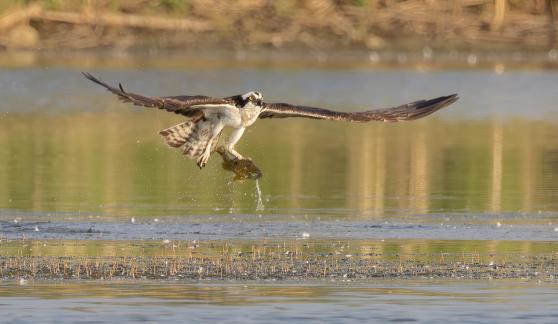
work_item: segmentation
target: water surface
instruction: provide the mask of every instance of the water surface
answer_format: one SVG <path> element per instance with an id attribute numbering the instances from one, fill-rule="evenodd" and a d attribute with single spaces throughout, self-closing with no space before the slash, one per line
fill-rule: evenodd
<path id="1" fill-rule="evenodd" d="M 0 261 L 45 259 L 70 258 L 80 261 L 116 257 L 158 258 L 199 256 L 211 261 L 245 254 L 249 259 L 259 251 L 288 260 L 293 250 L 299 258 L 323 258 L 412 264 L 419 261 L 433 266 L 451 260 L 491 268 L 494 262 L 522 267 L 535 278 L 544 277 L 544 282 L 516 280 L 438 281 L 415 277 L 411 280 L 309 281 L 172 281 L 35 281 L 25 276 L 0 284 L 0 312 L 4 320 L 31 322 L 118 321 L 199 320 L 236 322 L 326 320 L 333 322 L 380 321 L 457 321 L 556 322 L 555 258 L 558 235 L 558 99 L 556 71 L 535 70 L 467 70 L 389 69 L 352 65 L 250 64 L 154 64 L 137 61 L 120 66 L 73 61 L 72 66 L 97 66 L 87 70 L 111 83 L 122 82 L 128 90 L 151 95 L 202 94 L 226 96 L 252 90 L 262 90 L 266 99 L 348 110 L 379 108 L 457 92 L 462 100 L 426 119 L 401 124 L 352 124 L 307 120 L 261 120 L 249 129 L 237 147 L 265 172 L 257 187 L 255 181 L 234 181 L 232 174 L 222 169 L 218 155 L 201 171 L 177 151 L 166 147 L 156 132 L 184 120 L 178 116 L 121 104 L 107 92 L 82 78 L 77 70 L 60 63 L 1 69 L 0 79 Z M 533 258 L 545 267 L 533 269 Z"/>
<path id="2" fill-rule="evenodd" d="M 249 129 L 238 146 L 239 151 L 252 158 L 264 172 L 260 196 L 253 181 L 233 181 L 232 175 L 221 168 L 219 156 L 213 156 L 208 167 L 201 171 L 178 151 L 167 148 L 156 132 L 183 119 L 168 113 L 121 104 L 107 92 L 84 79 L 76 70 L 60 68 L 13 70 L 0 75 L 0 85 L 4 92 L 0 115 L 0 215 L 6 236 L 17 228 L 5 222 L 53 222 L 42 226 L 46 230 L 25 234 L 37 237 L 49 237 L 48 227 L 77 227 L 85 231 L 97 222 L 114 222 L 131 236 L 121 236 L 127 239 L 146 238 L 150 228 L 125 229 L 132 219 L 138 224 L 181 224 L 216 223 L 233 229 L 224 229 L 223 237 L 233 237 L 254 228 L 251 224 L 272 222 L 269 235 L 290 236 L 307 225 L 318 226 L 316 235 L 344 237 L 343 223 L 358 229 L 364 226 L 381 227 L 399 238 L 441 237 L 456 225 L 457 237 L 469 237 L 468 230 L 478 234 L 473 238 L 522 239 L 526 238 L 553 239 L 558 207 L 558 140 L 556 77 L 554 73 L 517 71 L 498 74 L 485 71 L 441 71 L 428 73 L 402 70 L 329 70 L 249 67 L 222 69 L 204 67 L 185 71 L 151 70 L 100 70 L 91 72 L 111 82 L 121 81 L 130 90 L 149 94 L 206 93 L 222 96 L 258 88 L 270 99 L 349 110 L 392 105 L 459 91 L 462 100 L 426 119 L 407 123 L 388 124 L 380 123 L 355 124 L 296 119 L 262 120 Z M 497 224 L 515 226 L 517 234 L 503 236 L 491 230 L 500 228 Z M 371 230 L 346 235 L 363 238 L 380 237 Z M 400 226 L 416 226 L 412 235 L 397 234 Z M 285 223 L 294 223 L 295 229 L 284 228 Z M 99 228 L 108 235 L 115 230 Z"/>
<path id="3" fill-rule="evenodd" d="M 132 282 L 109 283 L 46 283 L 0 284 L 0 300 L 4 320 L 29 322 L 38 320 L 62 322 L 91 321 L 99 323 L 119 321 L 182 321 L 186 318 L 190 321 L 210 321 L 236 323 L 300 321 L 342 323 L 350 323 L 367 321 L 390 322 L 523 322 L 554 323 L 558 316 L 558 291 L 555 285 L 541 286 L 533 283 L 501 281 L 497 282 L 443 281 L 377 281 L 366 283 L 337 282 L 283 283 L 256 282 L 220 283 L 205 282 L 196 284 L 166 282 L 143 284 L 139 286 Z"/>

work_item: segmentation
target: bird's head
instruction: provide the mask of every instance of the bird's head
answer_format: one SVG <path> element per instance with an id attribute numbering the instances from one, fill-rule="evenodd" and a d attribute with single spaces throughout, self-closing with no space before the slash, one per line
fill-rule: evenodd
<path id="1" fill-rule="evenodd" d="M 251 91 L 249 92 L 244 94 L 240 96 L 240 107 L 243 108 L 262 107 L 263 103 L 263 97 L 261 93 L 257 91 Z"/>

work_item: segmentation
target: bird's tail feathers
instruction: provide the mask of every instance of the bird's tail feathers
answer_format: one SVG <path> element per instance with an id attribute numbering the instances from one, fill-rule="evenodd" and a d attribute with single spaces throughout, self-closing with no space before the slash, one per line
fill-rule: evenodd
<path id="1" fill-rule="evenodd" d="M 184 122 L 171 127 L 160 131 L 159 133 L 164 139 L 167 144 L 172 147 L 176 148 L 180 147 L 186 143 L 186 141 L 191 134 L 192 130 L 195 125 L 191 120 Z"/>
<path id="2" fill-rule="evenodd" d="M 210 122 L 201 119 L 199 120 L 190 120 L 160 131 L 159 133 L 168 145 L 175 148 L 182 148 L 183 154 L 192 159 L 197 158 L 203 154 L 206 149 L 207 145 L 213 145 L 218 140 L 218 136 L 212 140 L 211 136 L 213 128 Z"/>

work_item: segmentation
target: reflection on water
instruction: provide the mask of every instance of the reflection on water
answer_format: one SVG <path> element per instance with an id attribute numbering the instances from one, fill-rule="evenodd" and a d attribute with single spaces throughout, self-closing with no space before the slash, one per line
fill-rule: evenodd
<path id="1" fill-rule="evenodd" d="M 462 261 L 466 258 L 472 258 L 478 262 L 503 261 L 507 262 L 516 261 L 530 255 L 553 255 L 558 249 L 558 242 L 496 240 L 440 240 L 427 239 L 423 240 L 253 240 L 223 241 L 219 240 L 165 241 L 128 241 L 88 240 L 25 240 L 5 241 L 0 244 L 0 255 L 7 257 L 18 256 L 33 257 L 156 257 L 207 258 L 217 260 L 224 256 L 237 258 L 261 256 L 265 255 L 288 259 L 297 258 L 302 259 L 320 254 L 325 260 L 327 256 L 336 256 L 340 258 L 350 255 L 356 259 L 383 260 L 391 261 L 407 259 L 427 261 L 438 264 L 444 256 L 448 261 L 454 258 Z"/>
<path id="2" fill-rule="evenodd" d="M 219 284 L 154 283 L 138 285 L 134 282 L 104 283 L 38 283 L 30 282 L 23 285 L 4 283 L 0 286 L 0 300 L 5 321 L 45 321 L 70 322 L 91 320 L 97 322 L 182 320 L 249 323 L 254 322 L 314 321 L 339 323 L 371 321 L 407 321 L 446 322 L 448 317 L 457 322 L 554 322 L 558 314 L 556 310 L 557 290 L 555 286 L 539 286 L 535 284 L 502 282 L 491 283 L 481 282 L 430 281 L 378 281 L 357 284 L 345 283 L 292 283 L 272 284 L 247 282 Z"/>
<path id="3" fill-rule="evenodd" d="M 28 278 L 51 271 L 71 275 L 99 267 L 112 275 L 118 261 L 127 278 L 153 270 L 153 275 L 183 268 L 183 272 L 215 279 L 224 267 L 233 278 L 245 278 L 248 269 L 259 279 L 264 267 L 271 278 L 303 278 L 303 273 L 312 273 L 323 281 L 287 283 L 246 282 L 215 284 L 207 279 L 196 282 L 115 281 L 77 282 L 3 281 L 0 285 L 0 311 L 2 320 L 67 322 L 86 321 L 200 321 L 275 322 L 328 319 L 332 322 L 375 321 L 476 322 L 556 322 L 556 271 L 558 191 L 558 122 L 556 111 L 558 77 L 552 72 L 438 71 L 424 74 L 425 66 L 411 70 L 376 70 L 373 64 L 347 63 L 355 57 L 346 57 L 338 64 L 284 64 L 271 59 L 250 64 L 225 62 L 213 57 L 184 62 L 183 58 L 147 58 L 64 57 L 66 65 L 116 67 L 94 72 L 107 81 L 119 80 L 131 90 L 152 95 L 199 94 L 225 96 L 258 88 L 271 100 L 352 110 L 361 107 L 380 107 L 457 92 L 462 100 L 426 120 L 399 124 L 348 124 L 306 120 L 261 120 L 248 130 L 237 149 L 254 160 L 265 174 L 261 181 L 232 181 L 233 175 L 221 169 L 219 156 L 214 156 L 203 171 L 164 144 L 156 132 L 182 120 L 165 112 L 141 111 L 118 103 L 107 93 L 82 79 L 78 71 L 54 66 L 60 59 L 17 55 L 20 65 L 46 64 L 45 68 L 10 69 L 0 73 L 0 257 L 2 278 Z M 416 279 L 350 283 L 345 274 L 360 274 L 365 278 L 387 275 Z M 514 278 L 514 283 L 503 281 L 420 281 L 434 274 L 447 278 Z M 519 277 L 541 279 L 545 284 L 521 283 Z"/>
<path id="4" fill-rule="evenodd" d="M 261 120 L 249 129 L 237 149 L 253 159 L 265 174 L 260 181 L 232 181 L 233 175 L 222 169 L 217 155 L 203 171 L 164 144 L 156 132 L 182 120 L 165 112 L 142 111 L 117 103 L 114 98 L 82 79 L 77 71 L 60 68 L 11 70 L 0 74 L 0 257 L 2 278 L 60 277 L 79 278 L 88 270 L 91 278 L 134 278 L 144 275 L 201 279 L 199 283 L 145 281 L 96 283 L 72 282 L 4 281 L 0 286 L 1 319 L 12 321 L 157 321 L 166 320 L 265 322 L 326 318 L 333 322 L 368 321 L 501 321 L 556 321 L 556 250 L 558 198 L 558 134 L 556 78 L 555 73 L 531 72 L 502 73 L 456 71 L 421 73 L 416 71 L 359 69 L 353 65 L 327 69 L 296 66 L 227 66 L 206 64 L 174 65 L 178 70 L 123 70 L 96 71 L 103 79 L 123 81 L 128 89 L 153 95 L 192 94 L 230 95 L 257 88 L 266 94 L 266 99 L 344 109 L 397 104 L 421 98 L 459 92 L 462 100 L 426 120 L 397 124 L 348 124 L 306 120 Z M 217 285 L 201 278 L 223 278 L 222 268 L 232 278 L 303 278 L 304 274 L 325 280 L 306 284 L 268 284 L 252 281 Z M 446 278 L 516 278 L 512 285 L 504 281 L 444 282 L 416 280 L 433 275 Z M 359 278 L 384 277 L 416 279 L 349 283 L 347 273 Z M 518 283 L 519 278 L 541 279 L 546 285 Z M 127 273 L 114 274 L 117 263 Z"/>
<path id="5" fill-rule="evenodd" d="M 264 205 L 258 205 L 258 189 L 254 181 L 234 182 L 230 174 L 220 168 L 220 157 L 213 156 L 208 167 L 200 171 L 192 161 L 184 159 L 178 151 L 167 148 L 156 134 L 158 130 L 176 122 L 176 117 L 160 114 L 140 114 L 121 109 L 113 112 L 56 114 L 6 114 L 0 120 L 0 206 L 4 219 L 18 217 L 15 211 L 44 212 L 101 213 L 105 216 L 119 218 L 146 215 L 253 213 L 274 214 L 333 214 L 337 217 L 384 218 L 390 215 L 459 212 L 488 212 L 517 211 L 534 214 L 558 210 L 558 183 L 552 180 L 558 176 L 558 122 L 520 118 L 498 122 L 479 120 L 440 120 L 435 118 L 404 124 L 341 124 L 303 120 L 261 121 L 249 130 L 238 149 L 254 159 L 265 173 L 260 183 Z"/>

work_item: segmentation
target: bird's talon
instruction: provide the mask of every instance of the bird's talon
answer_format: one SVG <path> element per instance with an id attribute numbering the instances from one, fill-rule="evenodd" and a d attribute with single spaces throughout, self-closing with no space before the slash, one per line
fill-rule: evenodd
<path id="1" fill-rule="evenodd" d="M 201 169 L 206 166 L 209 156 L 207 156 L 203 155 L 205 156 L 200 157 L 197 162 L 198 167 Z"/>

